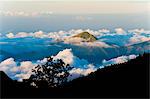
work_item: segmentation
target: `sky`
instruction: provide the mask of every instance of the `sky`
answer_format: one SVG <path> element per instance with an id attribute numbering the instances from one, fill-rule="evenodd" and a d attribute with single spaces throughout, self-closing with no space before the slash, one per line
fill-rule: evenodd
<path id="1" fill-rule="evenodd" d="M 133 14 L 150 13 L 150 2 L 147 0 L 20 0 L 22 1 L 16 0 L 0 0 L 0 11 L 6 12 L 9 11 L 13 13 L 13 12 L 32 13 L 40 13 L 38 12 L 53 14 L 117 14 L 131 14 L 131 13 Z"/>
<path id="2" fill-rule="evenodd" d="M 141 28 L 149 29 L 150 27 L 150 1 L 146 0 L 0 0 L 0 32 L 5 32 L 11 31 L 9 32 L 27 31 L 25 32 L 39 30 L 53 31 L 57 31 L 63 29 L 67 30 L 71 29 L 86 28 L 96 29 L 101 28 L 107 28 L 112 29 L 118 27 L 122 27 L 126 29 Z M 21 21 L 22 25 L 19 25 Z M 7 17 L 4 16 L 9 16 Z M 11 16 L 16 16 L 14 17 Z"/>

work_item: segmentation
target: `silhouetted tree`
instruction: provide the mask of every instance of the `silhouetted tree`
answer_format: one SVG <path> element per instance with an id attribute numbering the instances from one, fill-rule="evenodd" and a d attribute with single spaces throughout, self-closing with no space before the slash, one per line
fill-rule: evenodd
<path id="1" fill-rule="evenodd" d="M 72 68 L 69 64 L 65 64 L 61 59 L 53 60 L 53 58 L 51 57 L 49 58 L 47 58 L 47 62 L 46 63 L 41 65 L 41 64 L 36 66 L 34 69 L 32 69 L 33 74 L 32 74 L 28 80 L 29 83 L 34 85 L 39 88 L 56 87 L 60 85 L 63 84 L 67 81 L 67 79 L 70 74 L 69 73 L 69 69 L 70 71 L 73 67 Z"/>

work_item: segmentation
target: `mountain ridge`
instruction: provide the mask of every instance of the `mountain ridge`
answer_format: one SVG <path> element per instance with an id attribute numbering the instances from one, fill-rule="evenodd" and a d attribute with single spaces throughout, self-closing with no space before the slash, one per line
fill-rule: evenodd
<path id="1" fill-rule="evenodd" d="M 2 87 L 2 97 L 29 97 L 78 97 L 83 98 L 95 97 L 114 98 L 141 98 L 148 98 L 149 96 L 149 69 L 149 62 L 150 54 L 142 54 L 144 55 L 140 55 L 135 59 L 133 59 L 125 63 L 119 64 L 117 64 L 103 68 L 104 69 L 99 69 L 95 72 L 91 73 L 87 76 L 78 78 L 72 81 L 67 83 L 61 87 L 59 88 L 52 88 L 48 89 L 46 88 L 42 89 L 38 89 L 30 87 L 25 83 L 14 82 L 16 81 L 10 82 L 9 80 L 5 81 L 1 77 Z M 5 76 L 0 76 L 3 77 L 7 77 Z"/>

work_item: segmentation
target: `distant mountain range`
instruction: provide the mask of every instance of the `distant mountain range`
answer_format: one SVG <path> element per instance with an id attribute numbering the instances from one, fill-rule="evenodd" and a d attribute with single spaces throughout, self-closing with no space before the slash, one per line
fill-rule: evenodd
<path id="1" fill-rule="evenodd" d="M 97 70 L 97 71 L 92 73 L 87 76 L 78 78 L 72 81 L 67 83 L 64 85 L 57 88 L 51 88 L 49 89 L 45 88 L 41 88 L 39 89 L 31 87 L 25 83 L 23 81 L 23 83 L 11 80 L 4 72 L 0 72 L 1 86 L 1 96 L 7 98 L 17 98 L 15 97 L 21 98 L 26 97 L 35 98 L 40 97 L 44 98 L 49 97 L 63 97 L 61 98 L 68 97 L 72 98 L 74 97 L 87 98 L 91 97 L 114 98 L 148 98 L 149 96 L 149 62 L 150 54 L 144 54 L 139 56 L 135 59 L 133 59 L 125 63 L 119 64 L 117 64 Z"/>

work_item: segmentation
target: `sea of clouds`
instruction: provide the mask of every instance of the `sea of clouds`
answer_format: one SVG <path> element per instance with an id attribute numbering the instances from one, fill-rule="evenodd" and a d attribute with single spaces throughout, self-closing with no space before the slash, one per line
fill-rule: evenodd
<path id="1" fill-rule="evenodd" d="M 108 48 L 120 46 L 126 46 L 143 42 L 148 41 L 150 41 L 150 31 L 147 31 L 143 29 L 137 29 L 125 31 L 125 30 L 121 28 L 117 28 L 113 31 L 111 31 L 107 29 L 103 29 L 95 31 L 94 30 L 86 29 L 87 30 L 80 29 L 74 30 L 74 29 L 67 31 L 50 32 L 48 33 L 41 31 L 34 32 L 28 33 L 27 32 L 11 33 L 12 32 L 5 34 L 0 33 L 1 39 L 5 39 L 24 38 L 29 38 L 27 37 L 34 38 L 47 38 L 52 40 L 52 42 L 62 42 L 65 44 L 74 44 L 78 46 L 88 46 L 104 48 Z M 62 49 L 61 51 L 56 54 L 58 55 L 53 55 L 54 59 L 61 59 L 67 64 L 69 64 L 74 67 L 69 73 L 73 76 L 69 76 L 69 80 L 71 80 L 77 78 L 81 76 L 85 76 L 92 72 L 96 71 L 99 68 L 103 68 L 112 64 L 122 63 L 126 62 L 131 59 L 133 59 L 137 57 L 137 55 L 130 55 L 124 56 L 126 55 L 121 56 L 111 59 L 107 60 L 103 59 L 102 64 L 103 65 L 96 66 L 84 59 L 82 59 L 76 56 L 72 53 L 72 49 Z M 12 78 L 13 79 L 18 79 L 16 80 L 22 81 L 22 79 L 26 79 L 29 78 L 32 73 L 31 70 L 38 64 L 43 64 L 45 63 L 47 59 L 43 57 L 43 59 L 41 60 L 37 60 L 36 62 L 30 61 L 23 61 L 19 62 L 15 60 L 16 59 L 12 57 L 1 61 L 0 66 L 0 70 L 6 72 L 8 76 Z M 85 31 L 86 31 L 98 38 L 98 40 L 94 42 L 82 42 L 82 38 L 71 38 L 72 36 Z M 0 42 L 1 46 L 3 44 L 11 43 L 7 42 L 1 41 L 3 42 Z"/>
<path id="2" fill-rule="evenodd" d="M 99 68 L 103 68 L 112 64 L 122 63 L 126 62 L 131 59 L 133 59 L 137 57 L 136 55 L 122 56 L 109 60 L 105 60 L 105 58 L 102 63 L 104 64 L 96 68 L 93 64 L 90 64 L 87 60 L 81 59 L 73 55 L 72 50 L 73 49 L 64 49 L 64 50 L 59 52 L 57 55 L 53 56 L 53 58 L 54 60 L 61 59 L 67 64 L 69 64 L 74 67 L 70 72 L 69 80 L 71 80 L 77 78 L 81 76 L 85 76 L 92 72 L 96 71 Z M 3 71 L 8 74 L 7 75 L 13 79 L 15 79 L 19 81 L 22 81 L 22 79 L 28 79 L 32 73 L 31 69 L 32 70 L 38 64 L 43 64 L 47 62 L 47 58 L 45 58 L 42 60 L 37 60 L 36 62 L 28 61 L 16 62 L 14 58 L 8 58 L 0 63 L 0 71 Z"/>
<path id="3" fill-rule="evenodd" d="M 149 41 L 150 39 L 150 31 L 142 29 L 136 29 L 125 31 L 125 30 L 121 28 L 117 28 L 113 30 L 115 31 L 111 31 L 107 29 L 103 29 L 95 31 L 90 29 L 84 29 L 86 30 L 81 29 L 78 29 L 74 30 L 74 29 L 67 31 L 61 31 L 63 30 L 56 32 L 44 32 L 40 30 L 41 31 L 26 33 L 28 32 L 24 32 L 14 33 L 10 32 L 5 34 L 0 33 L 0 36 L 4 38 L 23 38 L 27 37 L 42 38 L 50 38 L 57 42 L 61 42 L 59 41 L 69 44 L 81 45 L 88 46 L 97 46 L 106 48 L 109 47 L 113 47 L 106 43 L 107 42 L 111 42 L 121 46 L 130 45 L 143 42 L 145 41 Z M 80 38 L 72 38 L 70 37 L 85 31 L 86 31 L 98 38 L 99 39 L 95 42 L 81 42 L 84 41 Z"/>

